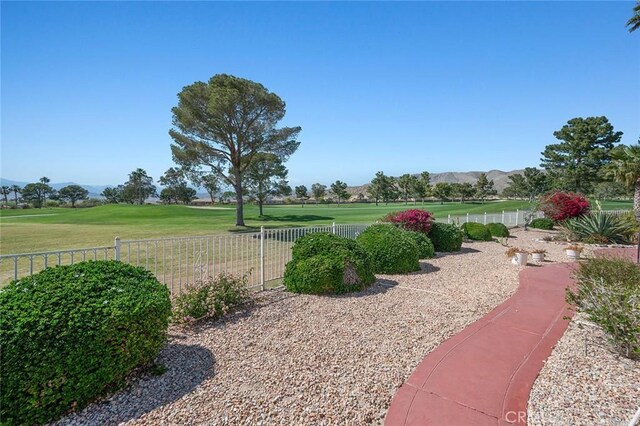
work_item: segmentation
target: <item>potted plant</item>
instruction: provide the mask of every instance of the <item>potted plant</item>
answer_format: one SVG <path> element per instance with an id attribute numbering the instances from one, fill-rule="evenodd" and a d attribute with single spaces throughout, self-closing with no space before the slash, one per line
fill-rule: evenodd
<path id="1" fill-rule="evenodd" d="M 532 259 L 535 262 L 544 262 L 546 251 L 547 250 L 541 249 L 535 249 L 531 251 Z"/>
<path id="2" fill-rule="evenodd" d="M 529 253 L 525 250 L 520 248 L 514 247 L 510 247 L 506 252 L 507 257 L 511 259 L 512 263 L 517 265 L 524 266 L 527 264 L 528 256 Z"/>
<path id="3" fill-rule="evenodd" d="M 584 247 L 577 245 L 570 245 L 565 248 L 565 252 L 567 256 L 568 257 L 573 260 L 580 258 L 581 253 L 584 249 Z"/>

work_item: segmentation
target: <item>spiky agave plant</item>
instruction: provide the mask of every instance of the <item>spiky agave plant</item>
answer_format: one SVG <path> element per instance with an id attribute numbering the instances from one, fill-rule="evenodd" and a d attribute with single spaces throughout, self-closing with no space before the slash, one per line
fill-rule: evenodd
<path id="1" fill-rule="evenodd" d="M 628 223 L 623 220 L 617 215 L 600 211 L 596 211 L 580 217 L 565 220 L 561 225 L 566 234 L 571 236 L 575 239 L 588 243 L 598 243 L 602 244 L 613 243 L 629 243 L 633 234 L 633 230 Z"/>

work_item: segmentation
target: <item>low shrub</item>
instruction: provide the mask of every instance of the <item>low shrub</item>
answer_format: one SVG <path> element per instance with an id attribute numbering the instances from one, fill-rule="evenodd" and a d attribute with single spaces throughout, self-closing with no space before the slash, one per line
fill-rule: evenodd
<path id="1" fill-rule="evenodd" d="M 585 312 L 589 319 L 603 328 L 618 352 L 624 356 L 635 359 L 640 358 L 640 267 L 629 260 L 596 258 L 590 259 L 583 263 L 577 273 L 577 290 L 567 289 L 567 299 L 570 303 L 574 303 L 579 311 Z"/>
<path id="2" fill-rule="evenodd" d="M 463 233 L 458 227 L 452 224 L 447 224 L 436 222 L 434 222 L 428 235 L 434 246 L 436 252 L 451 252 L 460 251 L 463 239 Z"/>
<path id="3" fill-rule="evenodd" d="M 600 211 L 596 211 L 580 217 L 565 220 L 560 225 L 563 232 L 567 239 L 574 241 L 580 241 L 590 244 L 595 244 L 628 243 L 633 239 L 635 227 L 632 225 L 621 216 Z"/>
<path id="4" fill-rule="evenodd" d="M 491 241 L 492 237 L 491 233 L 488 228 L 484 225 L 480 223 L 472 222 L 467 222 L 462 225 L 462 231 L 465 237 L 472 240 L 487 241 Z"/>
<path id="5" fill-rule="evenodd" d="M 620 220 L 624 225 L 631 233 L 630 240 L 631 243 L 636 244 L 638 243 L 638 235 L 640 232 L 640 224 L 636 218 L 634 210 L 624 213 L 620 216 Z"/>
<path id="6" fill-rule="evenodd" d="M 299 238 L 295 243 L 292 250 L 292 259 L 286 266 L 284 276 L 284 284 L 289 291 L 298 293 L 321 294 L 353 292 L 361 290 L 375 281 L 372 261 L 368 253 L 355 241 L 327 233 L 312 233 Z"/>
<path id="7" fill-rule="evenodd" d="M 175 299 L 172 318 L 175 323 L 186 323 L 204 319 L 216 319 L 225 315 L 231 310 L 250 301 L 250 293 L 247 284 L 247 276 L 239 277 L 228 274 L 221 274 L 214 278 L 210 277 L 205 280 L 187 286 L 185 290 Z"/>
<path id="8" fill-rule="evenodd" d="M 428 233 L 434 220 L 432 213 L 421 209 L 411 209 L 403 211 L 390 213 L 382 220 L 399 225 L 406 230 L 420 232 L 426 234 Z"/>
<path id="9" fill-rule="evenodd" d="M 423 233 L 414 231 L 405 231 L 414 241 L 418 247 L 420 259 L 426 259 L 433 258 L 435 254 L 434 246 L 430 239 Z"/>
<path id="10" fill-rule="evenodd" d="M 490 223 L 486 225 L 491 235 L 491 236 L 499 238 L 505 238 L 510 236 L 510 233 L 508 229 L 505 224 L 499 223 Z"/>
<path id="11" fill-rule="evenodd" d="M 419 259 L 419 249 L 413 238 L 406 232 L 391 224 L 380 224 L 370 226 L 357 237 L 356 241 L 371 257 L 375 273 L 395 274 L 402 273 L 406 273 L 420 270 Z"/>
<path id="12" fill-rule="evenodd" d="M 0 327 L 0 344 L 2 348 L 0 414 L 3 424 L 39 424 L 51 421 L 71 410 L 80 410 L 96 398 L 122 386 L 127 375 L 138 366 L 151 365 L 166 340 L 171 306 L 168 290 L 147 270 L 115 261 L 89 261 L 72 265 L 49 268 L 37 274 L 11 283 L 0 291 L 0 309 L 2 316 Z"/>
<path id="13" fill-rule="evenodd" d="M 570 192 L 556 191 L 542 196 L 539 203 L 539 209 L 544 212 L 545 216 L 557 222 L 563 221 L 567 219 L 581 216 L 588 213 L 590 208 L 589 201 L 583 195 Z"/>
<path id="14" fill-rule="evenodd" d="M 532 228 L 547 230 L 552 230 L 554 225 L 554 221 L 548 218 L 537 218 L 532 220 L 529 226 Z"/>

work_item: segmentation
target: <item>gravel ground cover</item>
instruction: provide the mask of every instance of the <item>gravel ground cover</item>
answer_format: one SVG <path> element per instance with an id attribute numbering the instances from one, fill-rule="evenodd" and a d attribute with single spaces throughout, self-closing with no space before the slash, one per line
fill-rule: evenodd
<path id="1" fill-rule="evenodd" d="M 603 332 L 596 326 L 588 322 L 583 315 L 578 313 L 546 362 L 532 389 L 529 400 L 528 423 L 534 426 L 563 425 L 617 425 L 626 426 L 634 415 L 640 403 L 640 362 L 630 360 L 613 353 Z"/>
<path id="2" fill-rule="evenodd" d="M 361 293 L 332 297 L 293 295 L 284 291 L 271 291 L 261 294 L 250 309 L 217 322 L 204 323 L 192 329 L 171 328 L 169 345 L 161 352 L 159 361 L 168 368 L 161 376 L 145 376 L 111 398 L 58 421 L 59 425 L 124 423 L 156 425 L 295 424 L 381 424 L 395 392 L 425 355 L 439 344 L 485 314 L 512 294 L 518 288 L 517 275 L 521 268 L 510 263 L 504 253 L 506 247 L 496 242 L 465 243 L 461 253 L 441 255 L 422 263 L 422 271 L 407 275 L 379 276 L 376 284 Z M 509 244 L 525 248 L 546 248 L 548 261 L 565 261 L 561 245 L 533 240 L 544 237 L 544 231 L 516 231 Z"/>

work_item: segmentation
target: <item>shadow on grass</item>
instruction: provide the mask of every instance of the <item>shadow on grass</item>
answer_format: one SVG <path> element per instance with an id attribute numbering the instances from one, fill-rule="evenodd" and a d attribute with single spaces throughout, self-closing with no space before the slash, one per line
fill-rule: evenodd
<path id="1" fill-rule="evenodd" d="M 146 413 L 173 402 L 197 388 L 203 381 L 214 375 L 215 360 L 213 354 L 207 349 L 198 345 L 188 345 L 176 343 L 169 343 L 160 352 L 157 363 L 166 367 L 166 372 L 157 376 L 147 374 L 136 380 L 128 387 L 105 400 L 92 404 L 81 412 L 71 414 L 54 423 L 57 426 L 71 424 L 117 424 L 137 419 Z"/>
<path id="2" fill-rule="evenodd" d="M 257 221 L 272 222 L 303 222 L 322 221 L 326 221 L 333 220 L 334 217 L 309 214 L 310 215 L 287 215 L 279 216 L 263 215 L 256 219 Z"/>

